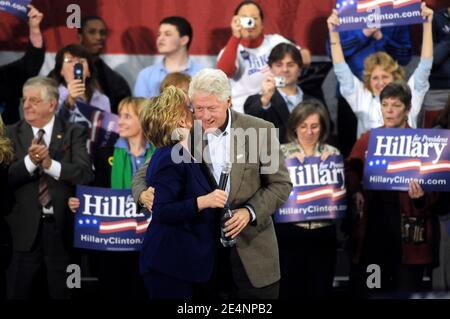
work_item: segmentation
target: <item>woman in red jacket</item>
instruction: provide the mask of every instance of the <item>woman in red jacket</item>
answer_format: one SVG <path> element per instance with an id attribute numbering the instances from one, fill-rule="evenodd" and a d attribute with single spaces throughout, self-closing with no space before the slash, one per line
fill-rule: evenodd
<path id="1" fill-rule="evenodd" d="M 429 212 L 429 198 L 418 183 L 414 181 L 410 183 L 408 191 L 387 191 L 363 190 L 362 185 L 363 168 L 369 140 L 370 130 L 362 135 L 355 144 L 347 161 L 347 175 L 348 190 L 355 200 L 357 215 L 353 236 L 354 244 L 351 281 L 360 297 L 363 292 L 368 292 L 367 281 L 373 270 L 368 272 L 368 266 L 373 264 L 378 265 L 381 272 L 381 289 L 369 289 L 373 293 L 398 292 L 411 292 L 421 290 L 422 279 L 426 265 L 431 263 L 432 259 L 431 238 L 431 220 Z M 411 105 L 411 92 L 407 84 L 403 82 L 392 82 L 386 86 L 380 94 L 381 108 L 384 124 L 383 128 L 408 128 L 407 120 Z M 409 236 L 410 232 L 406 231 L 408 227 L 416 227 L 418 236 Z"/>
<path id="2" fill-rule="evenodd" d="M 291 41 L 278 34 L 264 34 L 264 14 L 262 9 L 258 2 L 251 0 L 240 1 L 236 8 L 230 24 L 231 28 L 231 35 L 226 45 L 219 54 L 217 64 L 217 68 L 222 70 L 230 79 L 232 94 L 233 110 L 244 114 L 244 104 L 248 96 L 260 93 L 262 83 L 268 74 L 269 68 L 267 63 L 270 52 L 278 43 L 290 43 Z M 299 48 L 304 66 L 308 66 L 311 62 L 311 53 L 305 48 Z"/>

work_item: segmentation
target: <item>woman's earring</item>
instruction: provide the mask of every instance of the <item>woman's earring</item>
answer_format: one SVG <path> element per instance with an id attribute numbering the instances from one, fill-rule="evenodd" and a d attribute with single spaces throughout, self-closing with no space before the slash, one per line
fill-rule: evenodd
<path id="1" fill-rule="evenodd" d="M 183 128 L 177 128 L 172 132 L 172 136 L 171 137 L 173 141 L 182 141 L 184 138 Z"/>

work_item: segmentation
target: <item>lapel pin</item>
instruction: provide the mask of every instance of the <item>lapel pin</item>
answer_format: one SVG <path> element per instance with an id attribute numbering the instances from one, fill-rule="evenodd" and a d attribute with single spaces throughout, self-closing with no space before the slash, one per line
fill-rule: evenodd
<path id="1" fill-rule="evenodd" d="M 56 139 L 62 139 L 62 135 L 60 134 L 59 133 L 56 137 L 58 138 Z"/>

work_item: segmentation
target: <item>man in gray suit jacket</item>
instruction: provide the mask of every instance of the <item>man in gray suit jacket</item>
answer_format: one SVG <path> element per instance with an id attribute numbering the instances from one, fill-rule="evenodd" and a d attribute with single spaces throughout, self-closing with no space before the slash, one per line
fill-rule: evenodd
<path id="1" fill-rule="evenodd" d="M 54 115 L 58 101 L 58 89 L 55 80 L 42 77 L 35 77 L 28 80 L 23 87 L 24 109 L 24 119 L 6 129 L 12 142 L 16 159 L 9 167 L 9 182 L 15 197 L 15 202 L 11 213 L 7 218 L 13 241 L 13 254 L 8 276 L 8 298 L 30 298 L 34 283 L 41 268 L 46 270 L 50 298 L 64 299 L 69 297 L 66 281 L 66 268 L 70 261 L 69 254 L 72 244 L 73 214 L 69 211 L 67 203 L 69 197 L 73 196 L 75 184 L 88 184 L 93 178 L 89 156 L 87 154 L 85 129 L 76 125 L 64 122 Z"/>
<path id="2" fill-rule="evenodd" d="M 197 160 L 201 159 L 208 165 L 213 183 L 219 184 L 220 174 L 225 163 L 231 163 L 232 167 L 226 190 L 229 194 L 228 201 L 235 215 L 226 224 L 225 235 L 236 239 L 236 245 L 231 248 L 219 248 L 219 258 L 216 264 L 218 281 L 226 284 L 232 282 L 231 286 L 221 288 L 227 296 L 242 298 L 253 298 L 272 299 L 278 297 L 278 284 L 280 277 L 278 247 L 271 215 L 286 201 L 292 189 L 292 185 L 281 153 L 273 124 L 257 118 L 231 111 L 231 91 L 228 78 L 222 71 L 214 69 L 205 69 L 200 71 L 193 77 L 189 89 L 189 94 L 197 121 L 201 122 L 200 136 L 194 132 L 194 145 L 201 145 L 200 149 L 190 150 Z M 141 181 L 142 171 L 133 180 L 133 194 L 137 200 L 146 186 Z"/>

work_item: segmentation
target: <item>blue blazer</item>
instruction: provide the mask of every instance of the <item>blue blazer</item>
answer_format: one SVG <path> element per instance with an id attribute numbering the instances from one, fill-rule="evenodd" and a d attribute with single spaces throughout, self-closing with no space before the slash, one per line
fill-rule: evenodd
<path id="1" fill-rule="evenodd" d="M 195 163 L 188 154 L 181 155 L 188 152 L 175 151 L 185 160 L 178 164 L 173 162 L 171 156 L 172 149 L 179 148 L 179 146 L 166 146 L 155 151 L 151 158 L 147 172 L 147 185 L 155 187 L 155 195 L 151 222 L 147 230 L 141 252 L 140 261 L 141 274 L 145 274 L 150 269 L 183 280 L 194 282 L 207 282 L 212 275 L 214 259 L 214 250 L 219 239 L 218 235 L 219 227 L 217 220 L 219 213 L 217 209 L 205 209 L 198 212 L 196 199 L 200 196 L 210 193 L 212 189 L 199 163 Z"/>

